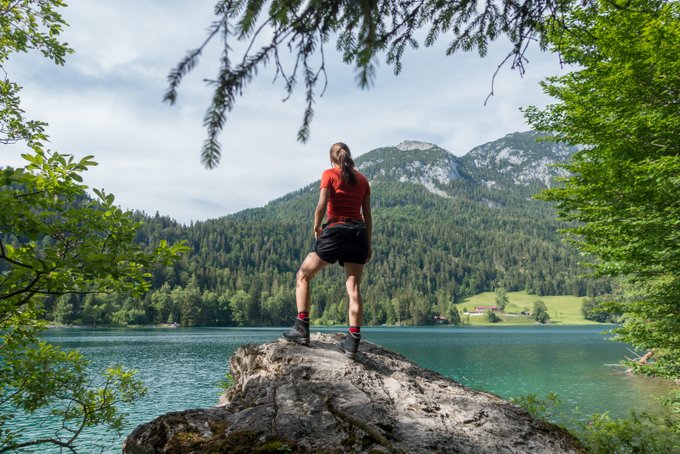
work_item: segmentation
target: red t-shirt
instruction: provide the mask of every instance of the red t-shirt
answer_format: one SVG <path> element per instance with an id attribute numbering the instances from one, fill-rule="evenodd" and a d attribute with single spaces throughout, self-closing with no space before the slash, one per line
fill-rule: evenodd
<path id="1" fill-rule="evenodd" d="M 342 173 L 340 168 L 334 167 L 323 172 L 321 179 L 320 189 L 326 188 L 330 191 L 329 201 L 327 207 L 327 222 L 335 222 L 340 218 L 346 218 L 358 220 L 363 220 L 361 209 L 364 198 L 370 194 L 370 187 L 368 181 L 363 174 L 356 170 L 354 172 L 357 181 L 353 184 L 349 182 L 344 182 L 342 178 Z"/>

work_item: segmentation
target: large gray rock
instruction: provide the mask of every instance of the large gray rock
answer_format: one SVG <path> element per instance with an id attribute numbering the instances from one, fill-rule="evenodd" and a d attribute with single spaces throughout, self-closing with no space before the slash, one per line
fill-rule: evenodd
<path id="1" fill-rule="evenodd" d="M 124 453 L 273 452 L 320 452 L 385 453 L 389 452 L 504 453 L 580 453 L 577 442 L 563 430 L 532 418 L 525 410 L 494 395 L 469 389 L 437 373 L 419 367 L 405 357 L 363 340 L 355 361 L 347 358 L 338 348 L 339 335 L 312 334 L 310 348 L 279 341 L 259 345 L 247 345 L 239 348 L 229 362 L 235 383 L 221 398 L 218 407 L 169 413 L 135 429 L 123 443 Z"/>

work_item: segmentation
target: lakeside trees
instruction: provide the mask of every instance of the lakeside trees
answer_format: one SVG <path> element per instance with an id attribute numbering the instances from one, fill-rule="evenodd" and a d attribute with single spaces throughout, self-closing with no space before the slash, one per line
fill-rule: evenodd
<path id="1" fill-rule="evenodd" d="M 548 312 L 547 307 L 543 301 L 538 300 L 533 303 L 533 307 L 531 313 L 532 318 L 539 323 L 544 324 L 549 323 L 550 319 Z"/>
<path id="2" fill-rule="evenodd" d="M 545 92 L 558 101 L 544 109 L 527 108 L 527 117 L 533 126 L 553 133 L 554 139 L 584 146 L 565 167 L 572 175 L 564 180 L 564 187 L 547 190 L 540 198 L 555 202 L 561 218 L 580 222 L 577 226 L 566 230 L 569 238 L 578 248 L 596 258 L 591 265 L 599 275 L 622 276 L 626 295 L 612 311 L 622 313 L 622 325 L 614 331 L 620 339 L 648 351 L 644 362 L 632 364 L 637 371 L 671 377 L 680 377 L 680 228 L 680 61 L 680 3 L 651 0 L 633 0 L 622 6 L 604 1 L 596 9 L 573 6 L 566 20 L 567 27 L 580 33 L 568 33 L 557 27 L 548 37 L 552 51 L 559 52 L 565 62 L 578 68 L 563 76 L 549 78 L 543 85 Z"/>
<path id="3" fill-rule="evenodd" d="M 507 294 L 507 289 L 500 287 L 495 290 L 495 304 L 502 313 L 509 302 Z"/>

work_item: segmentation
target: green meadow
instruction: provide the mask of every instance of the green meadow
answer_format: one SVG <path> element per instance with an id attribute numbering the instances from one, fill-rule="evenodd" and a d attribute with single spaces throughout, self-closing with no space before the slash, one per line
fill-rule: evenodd
<path id="1" fill-rule="evenodd" d="M 509 301 L 503 314 L 498 314 L 502 320 L 501 324 L 535 324 L 534 320 L 525 315 L 521 315 L 522 311 L 531 311 L 535 302 L 539 300 L 545 303 L 552 323 L 566 325 L 599 324 L 585 319 L 581 311 L 582 304 L 586 297 L 579 297 L 570 295 L 556 296 L 539 296 L 523 292 L 511 292 L 507 294 Z M 486 292 L 468 297 L 455 305 L 460 310 L 462 322 L 474 325 L 492 324 L 487 319 L 486 315 L 473 315 L 467 316 L 463 314 L 464 310 L 473 311 L 476 306 L 495 306 L 495 292 Z"/>

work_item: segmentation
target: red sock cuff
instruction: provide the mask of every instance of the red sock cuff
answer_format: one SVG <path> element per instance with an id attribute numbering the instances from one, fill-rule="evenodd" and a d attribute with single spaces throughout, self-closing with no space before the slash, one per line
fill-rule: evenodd
<path id="1" fill-rule="evenodd" d="M 349 328 L 349 332 L 353 334 L 359 334 L 360 332 L 361 327 L 355 326 L 350 326 Z"/>
<path id="2" fill-rule="evenodd" d="M 309 318 L 309 312 L 299 312 L 298 314 L 298 318 L 302 320 L 306 319 L 304 318 Z"/>

